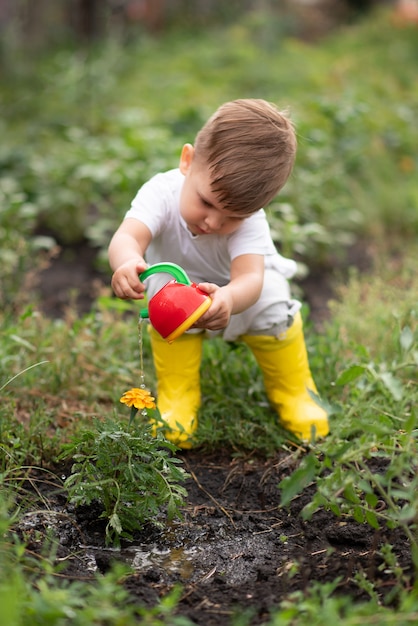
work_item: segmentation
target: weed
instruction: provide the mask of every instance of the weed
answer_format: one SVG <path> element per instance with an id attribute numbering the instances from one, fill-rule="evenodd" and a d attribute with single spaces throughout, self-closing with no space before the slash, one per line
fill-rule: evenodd
<path id="1" fill-rule="evenodd" d="M 154 437 L 148 424 L 131 422 L 128 426 L 120 421 L 108 419 L 102 422 L 95 420 L 95 430 L 87 430 L 73 438 L 70 444 L 65 445 L 60 458 L 66 460 L 73 458 L 75 462 L 64 485 L 68 492 L 69 500 L 76 505 L 89 504 L 95 501 L 100 503 L 104 509 L 101 517 L 107 519 L 106 532 L 106 542 L 118 543 L 120 538 L 131 538 L 131 533 L 141 528 L 148 521 L 158 522 L 161 507 L 166 506 L 168 520 L 180 515 L 179 508 L 187 494 L 185 489 L 177 483 L 185 480 L 187 475 L 179 465 L 181 461 L 171 454 L 177 450 L 175 446 L 161 437 Z"/>

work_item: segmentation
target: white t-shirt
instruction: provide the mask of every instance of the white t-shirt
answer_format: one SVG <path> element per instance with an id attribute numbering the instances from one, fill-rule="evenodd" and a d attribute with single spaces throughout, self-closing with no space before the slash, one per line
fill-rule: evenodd
<path id="1" fill-rule="evenodd" d="M 273 242 L 264 210 L 261 209 L 241 222 L 239 227 L 234 233 L 227 235 L 194 235 L 189 231 L 185 222 L 180 213 L 180 196 L 184 177 L 178 168 L 158 174 L 153 177 L 140 188 L 125 217 L 137 219 L 147 226 L 152 234 L 152 240 L 146 252 L 146 260 L 149 265 L 162 262 L 172 262 L 182 267 L 193 283 L 211 282 L 223 287 L 230 281 L 230 266 L 233 259 L 244 254 L 260 254 L 264 256 L 266 269 L 274 269 L 285 278 L 291 278 L 297 269 L 295 261 L 285 258 L 278 253 Z M 164 279 L 155 275 L 150 278 L 146 289 L 151 297 L 167 280 L 167 275 Z"/>

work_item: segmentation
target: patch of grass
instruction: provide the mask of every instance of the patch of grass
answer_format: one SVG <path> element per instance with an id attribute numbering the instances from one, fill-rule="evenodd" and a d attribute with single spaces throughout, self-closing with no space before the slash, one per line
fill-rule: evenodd
<path id="1" fill-rule="evenodd" d="M 207 449 L 218 449 L 222 447 L 233 450 L 238 454 L 247 454 L 251 452 L 264 455 L 270 455 L 283 446 L 289 438 L 289 434 L 280 427 L 277 416 L 270 407 L 264 389 L 261 372 L 250 350 L 243 344 L 229 344 L 218 338 L 207 340 L 204 344 L 204 354 L 202 364 L 202 407 L 199 414 L 199 426 L 196 441 Z"/>
<path id="2" fill-rule="evenodd" d="M 347 595 L 334 594 L 338 581 L 322 585 L 313 583 L 307 592 L 298 591 L 290 595 L 285 601 L 281 602 L 281 608 L 267 624 L 267 626 L 285 626 L 296 624 L 300 626 L 320 626 L 337 622 L 343 626 L 373 626 L 377 624 L 381 626 L 392 626 L 396 624 L 403 626 L 411 626 L 416 620 L 418 616 L 418 600 L 415 594 L 402 594 L 397 611 L 386 607 L 382 607 L 377 600 L 371 597 L 371 601 L 354 604 Z"/>
<path id="3" fill-rule="evenodd" d="M 28 309 L 15 318 L 0 314 L 3 340 L 0 361 L 0 380 L 4 381 L 0 411 L 3 455 L 13 439 L 19 440 L 22 458 L 26 453 L 31 463 L 40 464 L 53 461 L 59 452 L 59 445 L 95 417 L 106 418 L 114 417 L 114 411 L 122 416 L 122 406 L 118 403 L 122 390 L 139 385 L 139 355 L 138 336 L 135 316 L 122 311 L 109 311 L 99 305 L 96 310 L 80 319 L 74 311 L 69 311 L 66 320 L 50 320 L 34 308 Z M 146 371 L 150 369 L 149 339 L 144 332 L 144 361 Z M 147 377 L 147 385 L 153 387 L 153 376 Z"/>
<path id="4" fill-rule="evenodd" d="M 340 284 L 337 290 L 338 299 L 330 304 L 333 323 L 339 327 L 340 343 L 340 351 L 346 360 L 353 357 L 353 350 L 358 351 L 359 346 L 363 346 L 371 358 L 391 362 L 399 350 L 399 334 L 403 328 L 410 328 L 412 333 L 416 332 L 418 315 L 417 306 L 418 289 L 416 275 L 416 258 L 418 251 L 418 245 L 414 242 L 403 241 L 397 244 L 390 253 L 383 251 L 377 252 L 374 263 L 373 280 L 353 269 L 347 284 Z"/>
<path id="5" fill-rule="evenodd" d="M 331 434 L 303 457 L 297 470 L 281 482 L 282 500 L 284 506 L 309 484 L 316 484 L 316 494 L 302 512 L 306 520 L 323 507 L 338 516 L 348 516 L 377 530 L 382 527 L 402 527 L 410 549 L 415 573 L 396 569 L 398 584 L 394 592 L 397 602 L 406 601 L 418 568 L 417 454 L 418 450 L 418 388 L 416 374 L 418 369 L 417 304 L 418 284 L 415 269 L 415 244 L 404 248 L 402 258 L 380 257 L 377 272 L 366 275 L 354 273 L 347 284 L 339 289 L 340 299 L 332 304 L 332 319 L 316 341 L 322 352 L 333 350 L 338 357 L 329 380 L 327 394 L 334 408 L 331 418 Z M 389 604 L 395 601 L 393 594 L 384 600 Z"/>

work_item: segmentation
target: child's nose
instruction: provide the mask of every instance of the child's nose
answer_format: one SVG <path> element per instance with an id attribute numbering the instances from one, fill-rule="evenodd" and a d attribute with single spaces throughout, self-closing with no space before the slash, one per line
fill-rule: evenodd
<path id="1" fill-rule="evenodd" d="M 215 231 L 219 230 L 222 226 L 223 222 L 223 220 L 222 216 L 214 214 L 213 214 L 206 216 L 205 222 L 209 229 Z"/>

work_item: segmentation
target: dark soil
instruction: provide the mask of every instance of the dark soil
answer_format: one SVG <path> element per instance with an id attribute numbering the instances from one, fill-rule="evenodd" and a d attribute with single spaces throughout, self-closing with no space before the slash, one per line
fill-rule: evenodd
<path id="1" fill-rule="evenodd" d="M 347 517 L 338 517 L 322 510 L 304 522 L 299 512 L 312 496 L 308 489 L 286 509 L 280 508 L 279 481 L 294 469 L 294 456 L 283 450 L 270 461 L 235 460 L 226 451 L 211 456 L 196 450 L 179 455 L 191 476 L 185 484 L 188 493 L 183 520 L 176 520 L 161 530 L 151 525 L 137 533 L 132 542 L 125 542 L 118 551 L 104 545 L 104 521 L 97 521 L 101 510 L 93 506 L 75 508 L 68 506 L 62 489 L 38 486 L 48 500 L 50 510 L 23 518 L 20 531 L 33 552 L 41 550 L 40 538 L 55 527 L 59 541 L 57 559 L 67 565 L 61 575 L 74 579 L 93 580 L 94 574 L 107 572 L 113 561 L 122 561 L 132 566 L 133 572 L 124 582 L 134 603 L 148 607 L 154 606 L 178 584 L 182 587 L 177 613 L 202 626 L 224 626 L 232 624 L 237 612 L 249 611 L 251 625 L 266 624 L 273 610 L 292 592 L 306 590 L 316 581 L 323 583 L 338 581 L 334 594 L 350 595 L 354 601 L 367 601 L 369 596 L 355 580 L 361 574 L 370 581 L 379 597 L 387 599 L 398 583 L 395 574 L 382 565 L 381 545 L 390 543 L 404 572 L 412 574 L 411 554 L 407 540 L 399 530 L 374 530 Z"/>
<path id="2" fill-rule="evenodd" d="M 110 277 L 97 269 L 95 264 L 97 255 L 97 251 L 87 245 L 82 245 L 58 249 L 57 254 L 48 261 L 46 267 L 39 272 L 34 281 L 34 291 L 39 300 L 39 308 L 47 315 L 52 318 L 60 318 L 65 316 L 66 309 L 70 306 L 74 306 L 80 314 L 88 313 L 101 290 L 110 286 Z"/>

